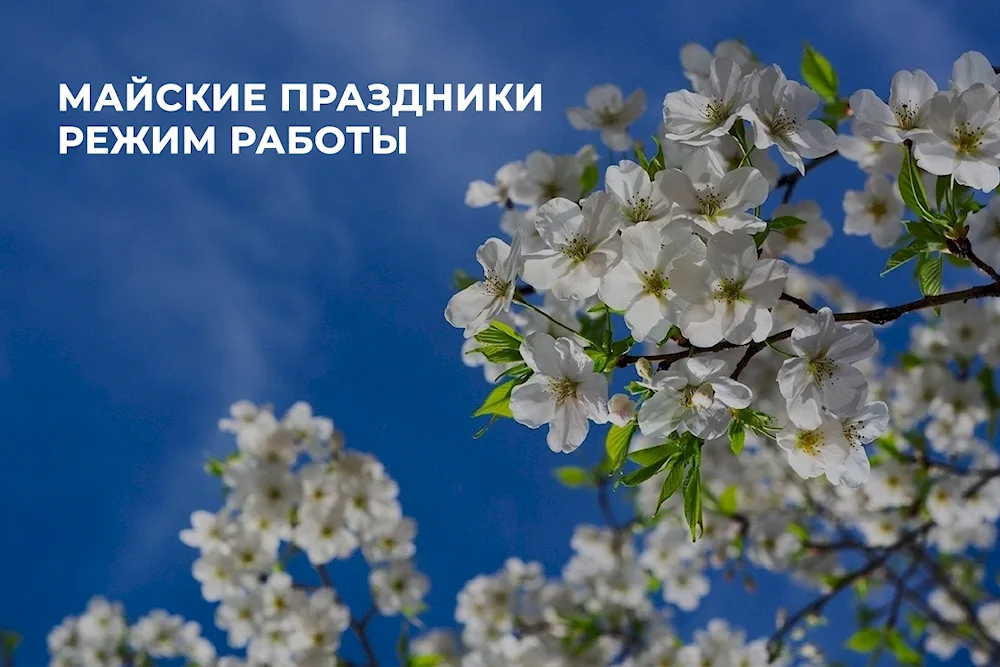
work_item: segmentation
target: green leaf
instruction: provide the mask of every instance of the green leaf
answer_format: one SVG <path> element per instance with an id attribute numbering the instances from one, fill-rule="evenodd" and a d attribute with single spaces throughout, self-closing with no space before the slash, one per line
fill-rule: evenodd
<path id="1" fill-rule="evenodd" d="M 14 651 L 19 647 L 23 640 L 23 638 L 19 633 L 9 630 L 0 630 L 0 637 L 2 637 L 2 645 L 4 654 L 8 657 L 12 656 Z"/>
<path id="2" fill-rule="evenodd" d="M 628 454 L 628 458 L 642 466 L 649 465 L 664 460 L 677 450 L 676 442 L 670 442 L 656 446 L 632 451 Z"/>
<path id="3" fill-rule="evenodd" d="M 828 60 L 821 54 L 812 48 L 808 43 L 804 43 L 804 53 L 801 65 L 803 79 L 825 102 L 837 102 L 839 84 L 837 74 Z"/>
<path id="4" fill-rule="evenodd" d="M 947 261 L 951 264 L 959 268 L 963 269 L 967 269 L 971 267 L 971 262 L 963 258 L 947 253 L 943 255 Z"/>
<path id="5" fill-rule="evenodd" d="M 211 476 L 218 478 L 223 478 L 225 471 L 225 462 L 219 459 L 215 459 L 213 458 L 204 464 L 204 471 Z"/>
<path id="6" fill-rule="evenodd" d="M 499 417 L 512 417 L 510 410 L 509 404 L 511 393 L 514 387 L 521 383 L 516 380 L 510 380 L 494 387 L 481 406 L 473 413 L 473 417 L 489 415 L 495 415 Z"/>
<path id="7" fill-rule="evenodd" d="M 806 221 L 794 216 L 784 215 L 775 218 L 771 220 L 768 226 L 772 231 L 780 231 L 807 224 Z"/>
<path id="8" fill-rule="evenodd" d="M 443 656 L 436 654 L 424 654 L 417 656 L 410 656 L 407 667 L 438 667 L 446 662 Z"/>
<path id="9" fill-rule="evenodd" d="M 904 147 L 904 155 L 903 162 L 898 179 L 898 187 L 903 200 L 909 208 L 923 219 L 933 221 L 938 219 L 937 214 L 932 211 L 928 203 L 927 196 L 920 173 L 915 160 L 910 151 Z"/>
<path id="10" fill-rule="evenodd" d="M 909 233 L 916 239 L 927 242 L 924 247 L 927 249 L 940 249 L 945 247 L 947 239 L 946 239 L 943 228 L 926 220 L 918 221 L 905 221 L 904 225 Z"/>
<path id="11" fill-rule="evenodd" d="M 664 466 L 667 460 L 660 460 L 623 476 L 618 482 L 619 483 L 629 487 L 637 486 L 646 481 L 658 473 Z"/>
<path id="12" fill-rule="evenodd" d="M 651 179 L 655 178 L 656 173 L 664 169 L 665 167 L 665 158 L 662 144 L 658 138 L 654 136 L 652 139 L 657 148 L 657 152 L 653 159 L 648 164 L 647 172 Z"/>
<path id="13" fill-rule="evenodd" d="M 560 483 L 568 488 L 578 488 L 586 486 L 592 486 L 594 483 L 593 475 L 590 470 L 575 466 L 565 466 L 554 469 L 554 475 Z"/>
<path id="14" fill-rule="evenodd" d="M 914 241 L 908 245 L 898 249 L 892 253 L 880 275 L 884 276 L 893 270 L 905 264 L 919 255 L 924 251 L 919 241 Z"/>
<path id="15" fill-rule="evenodd" d="M 887 634 L 887 641 L 889 649 L 901 665 L 919 665 L 923 663 L 920 654 L 911 647 L 907 643 L 898 630 L 894 629 Z"/>
<path id="16" fill-rule="evenodd" d="M 998 395 L 995 384 L 994 369 L 988 366 L 984 366 L 976 375 L 977 380 L 980 385 L 986 405 L 992 410 L 996 410 L 1000 409 L 1000 395 Z"/>
<path id="17" fill-rule="evenodd" d="M 768 222 L 767 227 L 762 231 L 753 235 L 754 240 L 757 247 L 761 247 L 768 237 L 771 232 L 781 232 L 807 223 L 805 221 L 794 216 L 780 216 Z"/>
<path id="18" fill-rule="evenodd" d="M 773 437 L 775 433 L 779 430 L 775 425 L 773 418 L 766 413 L 748 408 L 735 410 L 734 416 L 734 420 L 743 424 L 745 428 L 762 437 Z"/>
<path id="19" fill-rule="evenodd" d="M 847 100 L 839 100 L 824 104 L 823 109 L 822 121 L 835 131 L 837 131 L 840 124 L 844 119 L 848 117 L 849 103 Z"/>
<path id="20" fill-rule="evenodd" d="M 922 363 L 922 359 L 918 356 L 910 352 L 904 352 L 900 357 L 901 366 L 906 370 L 908 370 L 920 365 Z"/>
<path id="21" fill-rule="evenodd" d="M 463 270 L 457 270 L 453 277 L 453 285 L 455 292 L 459 292 L 476 283 L 477 279 L 473 277 Z"/>
<path id="22" fill-rule="evenodd" d="M 927 620 L 919 614 L 911 612 L 907 616 L 911 639 L 918 640 L 924 633 L 927 627 Z"/>
<path id="23" fill-rule="evenodd" d="M 519 348 L 512 348 L 490 345 L 475 348 L 466 352 L 466 354 L 480 354 L 489 361 L 495 363 L 509 363 L 522 361 L 522 357 Z"/>
<path id="24" fill-rule="evenodd" d="M 854 633 L 847 641 L 846 647 L 853 651 L 860 653 L 868 653 L 875 649 L 883 640 L 883 633 L 881 629 L 871 628 L 863 628 Z"/>
<path id="25" fill-rule="evenodd" d="M 522 382 L 524 381 L 534 373 L 526 363 L 520 363 L 504 371 L 497 379 L 497 381 L 505 378 L 518 380 Z"/>
<path id="26" fill-rule="evenodd" d="M 810 536 L 806 527 L 794 522 L 790 522 L 787 527 L 788 532 L 797 538 L 802 543 L 808 542 Z"/>
<path id="27" fill-rule="evenodd" d="M 641 167 L 648 173 L 649 169 L 649 161 L 645 154 L 641 145 L 637 141 L 634 149 L 636 157 L 636 160 Z"/>
<path id="28" fill-rule="evenodd" d="M 514 349 L 518 348 L 524 339 L 518 332 L 509 326 L 495 319 L 488 328 L 474 336 L 475 340 L 485 345 Z"/>
<path id="29" fill-rule="evenodd" d="M 610 463 L 610 469 L 609 474 L 613 474 L 621 469 L 624 464 L 632 437 L 637 427 L 636 421 L 632 420 L 623 427 L 615 425 L 611 426 L 607 434 L 605 444 L 605 450 Z"/>
<path id="30" fill-rule="evenodd" d="M 688 470 L 683 483 L 683 503 L 684 515 L 691 532 L 693 542 L 699 538 L 697 528 L 703 530 L 702 503 L 700 475 L 700 466 L 697 459 Z"/>
<path id="31" fill-rule="evenodd" d="M 918 261 L 915 273 L 922 293 L 926 296 L 932 296 L 940 294 L 942 286 L 943 258 L 941 254 L 937 254 L 934 258 L 927 254 L 923 254 Z"/>
<path id="32" fill-rule="evenodd" d="M 684 474 L 685 465 L 675 460 L 663 482 L 656 508 L 654 512 L 654 516 L 658 513 L 662 504 L 676 493 L 682 482 Z"/>
<path id="33" fill-rule="evenodd" d="M 738 510 L 738 490 L 736 485 L 729 485 L 718 498 L 718 510 L 722 513 L 728 515 L 734 515 Z"/>
<path id="34" fill-rule="evenodd" d="M 585 195 L 591 192 L 597 185 L 599 178 L 599 173 L 596 164 L 588 164 L 584 169 L 581 175 L 580 180 L 582 195 Z"/>
<path id="35" fill-rule="evenodd" d="M 937 177 L 935 185 L 935 194 L 936 206 L 938 210 L 942 210 L 942 205 L 947 202 L 948 195 L 951 189 L 952 177 L 949 175 L 943 175 Z"/>
<path id="36" fill-rule="evenodd" d="M 744 424 L 740 421 L 734 419 L 731 423 L 729 429 L 729 434 L 731 450 L 733 454 L 738 456 L 743 450 L 745 443 L 745 431 Z"/>

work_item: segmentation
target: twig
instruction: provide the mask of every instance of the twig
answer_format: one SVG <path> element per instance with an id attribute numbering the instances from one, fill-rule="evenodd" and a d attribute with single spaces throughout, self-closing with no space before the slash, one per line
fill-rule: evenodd
<path id="1" fill-rule="evenodd" d="M 957 252 L 955 254 L 968 260 L 975 266 L 995 281 L 1000 281 L 1000 274 L 991 266 L 976 255 L 968 238 L 964 236 L 952 242 Z"/>
<path id="2" fill-rule="evenodd" d="M 373 604 L 362 618 L 356 620 L 352 619 L 350 626 L 358 640 L 365 655 L 367 662 L 367 667 L 378 667 L 377 657 L 373 647 L 366 633 L 367 625 L 377 613 L 377 607 Z"/>
<path id="3" fill-rule="evenodd" d="M 805 164 L 805 174 L 796 171 L 780 176 L 775 189 L 786 188 L 782 198 L 782 203 L 787 203 L 791 200 L 794 189 L 802 178 L 813 169 L 827 161 L 837 156 L 839 152 L 836 151 L 812 160 Z"/>
<path id="4" fill-rule="evenodd" d="M 882 567 L 894 553 L 907 546 L 929 530 L 934 525 L 931 521 L 917 529 L 904 534 L 891 546 L 885 549 L 883 553 L 839 580 L 837 584 L 829 591 L 798 611 L 781 626 L 768 642 L 769 663 L 774 662 L 781 650 L 785 636 L 805 617 L 820 613 L 828 603 L 841 592 L 858 580 L 872 574 Z"/>
<path id="5" fill-rule="evenodd" d="M 789 302 L 794 304 L 807 313 L 814 314 L 818 312 L 818 309 L 814 307 L 804 300 L 802 299 L 786 293 L 782 293 L 779 298 L 784 301 Z"/>
<path id="6" fill-rule="evenodd" d="M 979 298 L 1000 296 L 1000 280 L 995 282 L 963 290 L 928 296 L 906 303 L 895 306 L 852 312 L 835 314 L 834 319 L 839 322 L 856 322 L 865 321 L 875 324 L 885 324 L 893 321 L 908 313 L 955 302 Z M 650 355 L 623 355 L 618 362 L 618 367 L 624 367 L 644 358 L 650 361 L 660 361 L 660 367 L 665 368 L 675 362 L 688 356 L 724 351 L 744 346 L 748 343 L 736 344 L 723 341 L 715 345 L 705 348 L 695 348 L 673 353 Z M 784 340 L 791 336 L 792 329 L 788 329 L 771 336 L 763 341 L 765 345 Z"/>

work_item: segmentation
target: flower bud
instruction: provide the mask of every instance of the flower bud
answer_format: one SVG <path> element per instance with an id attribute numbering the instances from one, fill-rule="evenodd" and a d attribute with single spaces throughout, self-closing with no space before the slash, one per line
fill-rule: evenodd
<path id="1" fill-rule="evenodd" d="M 653 375 L 652 364 L 647 358 L 640 358 L 635 364 L 637 372 L 641 379 L 647 382 L 651 382 Z"/>
<path id="2" fill-rule="evenodd" d="M 612 396 L 608 403 L 609 417 L 610 422 L 618 426 L 624 426 L 630 422 L 635 416 L 636 408 L 635 404 L 627 395 L 619 393 Z"/>

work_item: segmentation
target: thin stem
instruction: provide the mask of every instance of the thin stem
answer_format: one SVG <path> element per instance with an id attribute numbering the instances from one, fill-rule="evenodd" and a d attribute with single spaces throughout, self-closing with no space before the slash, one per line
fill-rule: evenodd
<path id="1" fill-rule="evenodd" d="M 366 632 L 368 623 L 373 619 L 377 612 L 374 603 L 365 614 L 359 619 L 351 621 L 350 626 L 358 640 L 365 655 L 367 667 L 378 667 L 378 663 L 376 654 Z"/>
<path id="2" fill-rule="evenodd" d="M 540 314 L 552 323 L 556 325 L 560 328 L 569 331 L 581 339 L 589 343 L 600 347 L 597 343 L 586 337 L 577 331 L 558 321 L 539 307 L 527 301 L 522 297 L 515 295 L 514 301 Z"/>
<path id="3" fill-rule="evenodd" d="M 812 160 L 805 164 L 803 174 L 797 171 L 786 174 L 780 177 L 777 183 L 777 189 L 784 188 L 785 190 L 782 199 L 782 203 L 786 203 L 790 202 L 794 190 L 804 175 L 839 154 L 835 151 L 824 156 Z"/>

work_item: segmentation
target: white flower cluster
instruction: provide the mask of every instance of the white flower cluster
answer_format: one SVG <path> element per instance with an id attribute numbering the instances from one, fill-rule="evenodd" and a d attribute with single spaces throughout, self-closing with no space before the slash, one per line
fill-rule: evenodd
<path id="1" fill-rule="evenodd" d="M 219 657 L 197 624 L 155 609 L 129 626 L 122 604 L 95 597 L 79 617 L 69 617 L 48 636 L 52 667 L 151 667 L 159 661 L 182 658 L 199 667 L 335 667 L 345 663 L 340 653 L 342 635 L 349 630 L 361 634 L 375 615 L 417 614 L 428 580 L 413 570 L 415 524 L 402 516 L 396 497 L 399 491 L 374 457 L 346 450 L 330 419 L 314 416 L 308 403 L 297 403 L 279 420 L 269 408 L 242 401 L 231 406 L 231 417 L 220 421 L 221 430 L 236 433 L 237 453 L 207 466 L 210 473 L 221 477 L 226 491 L 223 509 L 214 514 L 198 511 L 192 515 L 192 527 L 180 532 L 181 541 L 202 551 L 192 570 L 208 602 L 219 602 L 214 623 L 225 632 L 230 649 L 245 649 L 245 657 Z M 444 667 L 607 667 L 653 667 L 673 658 L 680 664 L 761 667 L 768 665 L 764 639 L 746 643 L 744 635 L 717 618 L 686 647 L 669 625 L 667 615 L 653 603 L 651 580 L 663 583 L 664 599 L 684 610 L 695 609 L 708 584 L 696 569 L 682 570 L 680 562 L 702 560 L 700 544 L 665 556 L 664 530 L 651 534 L 641 554 L 629 529 L 586 526 L 576 528 L 571 543 L 574 554 L 557 581 L 544 578 L 540 564 L 509 559 L 499 573 L 475 577 L 458 593 L 455 617 L 462 627 L 460 641 L 447 630 L 431 630 L 408 642 L 410 664 Z M 340 599 L 326 564 L 346 558 L 359 549 L 371 567 L 370 585 L 374 606 L 363 618 L 354 617 Z M 309 584 L 292 577 L 291 558 L 302 551 L 320 580 Z M 364 639 L 371 652 L 367 664 L 375 664 L 377 649 Z M 784 654 L 772 665 L 788 664 Z"/>
<path id="2" fill-rule="evenodd" d="M 415 523 L 401 514 L 397 486 L 374 456 L 344 450 L 341 436 L 328 418 L 315 417 L 308 403 L 297 403 L 279 420 L 269 408 L 242 401 L 231 406 L 231 418 L 220 420 L 220 429 L 235 434 L 238 451 L 224 461 L 213 461 L 212 472 L 221 476 L 226 491 L 224 507 L 215 514 L 199 510 L 192 515 L 192 527 L 179 533 L 183 543 L 201 550 L 192 573 L 201 584 L 204 600 L 220 603 L 215 614 L 216 626 L 226 631 L 230 648 L 246 649 L 247 665 L 334 665 L 342 635 L 351 623 L 351 611 L 341 603 L 325 566 L 332 561 L 348 559 L 359 549 L 371 568 L 369 582 L 375 611 L 385 616 L 419 613 L 430 582 L 413 567 Z M 155 612 L 127 630 L 119 621 L 122 609 L 97 601 L 80 620 L 70 619 L 50 637 L 54 656 L 65 657 L 65 665 L 121 665 L 122 654 L 114 648 L 122 642 L 136 655 L 154 658 L 184 655 L 201 667 L 212 666 L 215 656 L 211 646 L 198 638 L 198 624 L 181 625 L 180 619 Z M 303 552 L 320 577 L 319 584 L 298 585 L 285 569 L 298 552 Z M 219 667 L 236 667 L 245 663 L 226 658 Z M 99 636 L 87 628 L 105 628 Z M 62 649 L 79 645 L 76 654 Z"/>
<path id="3" fill-rule="evenodd" d="M 548 446 L 555 452 L 573 452 L 589 434 L 589 423 L 627 423 L 636 407 L 624 394 L 608 398 L 608 379 L 586 351 L 591 340 L 577 331 L 576 312 L 597 306 L 621 314 L 633 341 L 662 345 L 674 330 L 693 348 L 734 347 L 761 343 L 776 330 L 774 312 L 787 286 L 790 266 L 777 255 L 808 263 L 833 232 L 813 202 L 778 205 L 774 217 L 791 216 L 801 223 L 769 232 L 763 246 L 753 236 L 769 228 L 759 214 L 773 183 L 751 162 L 772 146 L 801 173 L 805 158 L 819 158 L 837 150 L 836 134 L 820 120 L 808 119 L 819 103 L 817 93 L 787 78 L 778 66 L 760 67 L 740 45 L 730 44 L 712 58 L 693 47 L 681 55 L 695 89 L 667 94 L 663 108 L 662 142 L 680 161 L 676 167 L 665 164 L 651 177 L 648 168 L 628 159 L 607 168 L 603 187 L 579 200 L 580 184 L 531 200 L 496 193 L 516 193 L 526 174 L 509 165 L 502 169 L 488 199 L 509 206 L 527 203 L 526 223 L 514 229 L 512 246 L 497 238 L 488 239 L 477 255 L 485 276 L 452 297 L 445 318 L 472 339 L 497 320 L 518 327 L 525 335 L 519 354 L 532 375 L 512 389 L 509 404 L 513 419 L 533 429 L 548 423 Z M 838 324 L 827 308 L 795 327 L 786 361 L 777 376 L 790 421 L 778 442 L 789 451 L 789 462 L 804 478 L 825 474 L 831 482 L 856 487 L 868 480 L 868 460 L 863 446 L 885 431 L 887 411 L 883 403 L 867 403 L 868 385 L 854 365 L 873 355 L 877 347 L 869 324 Z M 734 370 L 717 356 L 705 354 L 680 361 L 640 382 L 652 395 L 636 411 L 641 433 L 663 439 L 687 433 L 710 441 L 727 433 L 735 411 L 751 408 L 756 391 L 730 377 Z M 518 277 L 545 300 L 540 310 L 551 322 L 528 320 L 511 310 L 515 301 L 537 311 L 516 292 Z M 515 364 L 487 367 L 492 381 Z M 462 352 L 476 354 L 476 345 L 467 343 Z M 485 185 L 473 183 L 469 192 L 487 190 Z"/>
<path id="4" fill-rule="evenodd" d="M 888 104 L 881 100 L 874 91 L 867 89 L 858 91 L 851 97 L 850 104 L 855 116 L 854 133 L 868 141 L 901 144 L 906 141 L 912 142 L 914 154 L 921 169 L 938 176 L 952 176 L 956 182 L 986 192 L 996 189 L 1000 183 L 1000 80 L 987 58 L 981 53 L 973 51 L 964 54 L 955 62 L 948 88 L 940 91 L 938 84 L 924 71 L 900 71 L 893 77 Z"/>
<path id="5" fill-rule="evenodd" d="M 122 604 L 94 596 L 89 602 L 84 613 L 77 617 L 68 617 L 50 632 L 47 641 L 52 667 L 122 667 L 128 664 L 139 664 L 137 657 L 153 659 L 171 659 L 181 657 L 192 663 L 203 665 L 214 665 L 216 655 L 214 646 L 201 636 L 201 626 L 195 622 L 185 622 L 182 617 L 170 615 L 162 610 L 153 610 L 131 625 L 126 618 Z M 218 667 L 235 667 L 221 661 Z"/>
<path id="6" fill-rule="evenodd" d="M 924 71 L 899 71 L 892 80 L 888 103 L 882 101 L 873 90 L 860 90 L 851 97 L 850 103 L 854 116 L 851 135 L 842 135 L 839 140 L 839 154 L 857 163 L 869 175 L 862 191 L 847 191 L 844 198 L 844 232 L 849 235 L 869 236 L 878 248 L 891 248 L 905 232 L 902 223 L 905 208 L 897 183 L 888 180 L 900 172 L 902 156 L 899 144 L 910 142 L 927 192 L 935 192 L 935 176 L 952 177 L 955 182 L 988 192 L 1000 185 L 1000 96 L 997 90 L 998 79 L 987 59 L 980 52 L 967 52 L 956 61 L 948 88 L 940 91 L 937 83 Z M 991 264 L 1000 263 L 1000 224 L 995 203 L 990 210 L 974 214 L 968 218 L 969 234 L 981 257 Z"/>
<path id="7" fill-rule="evenodd" d="M 784 657 L 769 663 L 764 639 L 747 643 L 742 632 L 734 631 L 721 618 L 710 621 L 705 632 L 696 632 L 695 641 L 685 646 L 670 627 L 667 616 L 656 609 L 649 599 L 651 576 L 656 576 L 659 567 L 645 565 L 646 555 L 637 558 L 632 539 L 620 531 L 584 525 L 576 528 L 571 544 L 574 553 L 558 580 L 546 580 L 539 564 L 510 559 L 495 575 L 481 575 L 467 583 L 459 594 L 456 618 L 462 625 L 461 640 L 467 651 L 459 663 L 453 638 L 436 631 L 412 642 L 411 654 L 444 657 L 438 665 L 470 667 L 595 667 L 613 664 L 625 667 L 653 667 L 664 664 L 762 667 L 789 664 Z M 674 578 L 683 581 L 683 573 Z M 679 585 L 671 582 L 672 590 Z"/>

